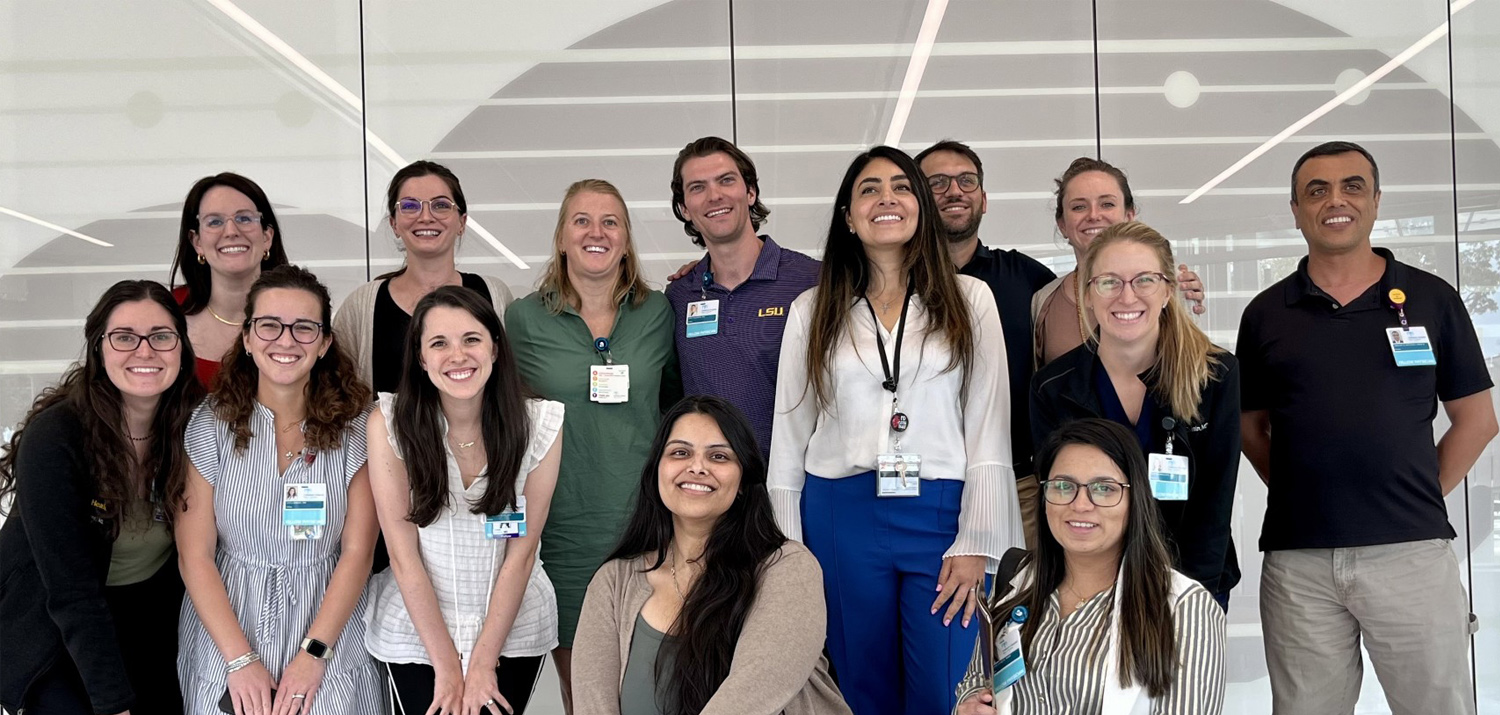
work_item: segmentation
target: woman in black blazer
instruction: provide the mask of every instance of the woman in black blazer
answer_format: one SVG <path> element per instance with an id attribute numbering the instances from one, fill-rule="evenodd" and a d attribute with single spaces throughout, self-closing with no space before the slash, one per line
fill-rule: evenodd
<path id="1" fill-rule="evenodd" d="M 176 622 L 183 595 L 168 519 L 179 510 L 161 502 L 169 480 L 185 479 L 184 425 L 202 390 L 194 375 L 194 357 L 181 311 L 165 287 L 150 281 L 122 281 L 108 290 L 85 320 L 85 358 L 39 396 L 0 460 L 0 502 L 15 497 L 0 535 L 0 663 L 0 704 L 10 712 L 65 713 L 180 713 L 182 706 L 176 678 Z"/>
<path id="2" fill-rule="evenodd" d="M 1229 528 L 1240 454 L 1240 405 L 1238 364 L 1230 353 L 1212 344 L 1190 318 L 1171 282 L 1175 264 L 1169 242 L 1151 227 L 1132 221 L 1109 227 L 1094 240 L 1080 263 L 1077 301 L 1084 344 L 1052 362 L 1034 376 L 1030 405 L 1034 438 L 1038 445 L 1066 421 L 1087 417 L 1105 417 L 1133 430 L 1150 466 L 1149 487 L 1165 521 L 1177 570 L 1204 585 L 1227 611 L 1229 592 L 1241 577 Z M 1085 321 L 1082 311 L 1091 311 L 1092 321 Z"/>

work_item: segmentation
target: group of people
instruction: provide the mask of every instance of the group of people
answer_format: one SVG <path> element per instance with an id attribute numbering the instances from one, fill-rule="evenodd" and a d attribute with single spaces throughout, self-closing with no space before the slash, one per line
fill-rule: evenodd
<path id="1" fill-rule="evenodd" d="M 254 181 L 228 172 L 200 180 L 186 197 L 171 290 L 147 280 L 112 286 L 86 319 L 84 358 L 39 396 L 0 460 L 0 494 L 15 500 L 0 536 L 0 705 L 29 713 L 523 713 L 550 654 L 570 713 L 1218 713 L 1225 703 L 1225 614 L 1240 573 L 1230 526 L 1241 452 L 1269 486 L 1260 605 L 1276 713 L 1353 712 L 1364 642 L 1396 713 L 1472 712 L 1465 649 L 1471 626 L 1443 502 L 1497 431 L 1477 335 L 1455 290 L 1369 243 L 1380 195 L 1376 161 L 1360 146 L 1336 141 L 1312 149 L 1292 168 L 1292 211 L 1309 247 L 1299 270 L 1249 303 L 1234 354 L 1213 344 L 1191 319 L 1204 300 L 1202 282 L 1138 214 L 1125 172 L 1099 159 L 1079 158 L 1056 180 L 1055 225 L 1077 255 L 1077 269 L 1060 277 L 1032 258 L 979 243 L 985 169 L 969 146 L 945 140 L 914 156 L 881 146 L 855 156 L 837 189 L 820 263 L 759 233 L 768 216 L 752 159 L 727 140 L 705 136 L 682 149 L 671 171 L 672 209 L 704 255 L 655 292 L 642 275 L 625 200 L 606 180 L 579 180 L 562 196 L 550 259 L 533 294 L 516 300 L 502 282 L 456 269 L 469 209 L 457 175 L 421 160 L 394 175 L 384 205 L 406 257 L 402 268 L 356 289 L 337 310 L 318 277 L 289 263 L 273 205 Z M 1000 641 L 1025 665 L 1018 681 L 991 672 Z M 1437 444 L 1431 426 L 1440 400 L 1453 425 Z M 998 624 L 1001 638 L 980 638 L 981 621 Z"/>

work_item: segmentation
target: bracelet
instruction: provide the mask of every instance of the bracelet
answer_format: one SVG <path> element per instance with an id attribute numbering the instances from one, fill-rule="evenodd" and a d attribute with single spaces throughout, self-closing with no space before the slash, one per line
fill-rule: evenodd
<path id="1" fill-rule="evenodd" d="M 261 658 L 257 652 L 253 650 L 227 663 L 227 674 L 231 674 L 252 664 L 261 660 Z"/>

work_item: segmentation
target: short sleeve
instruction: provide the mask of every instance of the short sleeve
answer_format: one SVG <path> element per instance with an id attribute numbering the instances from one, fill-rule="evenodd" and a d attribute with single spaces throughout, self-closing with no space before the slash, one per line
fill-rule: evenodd
<path id="1" fill-rule="evenodd" d="M 561 402 L 538 399 L 528 400 L 527 406 L 531 422 L 531 433 L 526 452 L 522 461 L 521 476 L 528 474 L 537 466 L 551 448 L 563 425 L 565 408 Z"/>
<path id="2" fill-rule="evenodd" d="M 371 407 L 366 407 L 353 419 L 346 426 L 344 432 L 344 468 L 343 473 L 344 483 L 347 488 L 354 475 L 367 463 L 367 422 L 371 411 Z"/>
<path id="3" fill-rule="evenodd" d="M 405 461 L 397 437 L 394 418 L 395 410 L 395 393 L 382 392 L 377 395 L 377 405 L 380 410 L 385 424 L 387 435 L 387 441 L 396 458 Z"/>
<path id="4" fill-rule="evenodd" d="M 1445 402 L 1469 396 L 1493 386 L 1472 320 L 1459 295 L 1450 289 L 1443 294 L 1442 323 L 1436 352 L 1439 358 L 1437 374 L 1437 391 L 1439 399 Z"/>
<path id="5" fill-rule="evenodd" d="M 1259 335 L 1260 310 L 1256 301 L 1252 301 L 1242 315 L 1236 343 L 1235 356 L 1239 363 L 1240 377 L 1241 412 L 1247 412 L 1268 409 L 1267 399 L 1266 368 L 1261 352 L 1262 347 Z"/>
<path id="6" fill-rule="evenodd" d="M 217 401 L 211 398 L 201 402 L 195 409 L 186 426 L 184 434 L 185 448 L 188 459 L 210 485 L 216 485 L 220 472 L 221 457 L 219 452 L 220 438 L 227 432 L 227 427 L 214 412 Z"/>

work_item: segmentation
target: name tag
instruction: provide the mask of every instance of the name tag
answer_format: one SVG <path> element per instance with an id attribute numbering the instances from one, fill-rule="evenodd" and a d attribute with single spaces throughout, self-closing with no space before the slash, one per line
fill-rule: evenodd
<path id="1" fill-rule="evenodd" d="M 920 472 L 921 458 L 918 454 L 904 453 L 889 453 L 877 455 L 877 497 L 913 497 L 920 496 Z"/>
<path id="2" fill-rule="evenodd" d="M 687 307 L 687 313 L 685 321 L 686 337 L 692 338 L 716 335 L 718 331 L 719 313 L 719 301 L 715 299 L 690 302 Z"/>
<path id="3" fill-rule="evenodd" d="M 1405 328 L 1390 328 L 1385 331 L 1398 367 L 1433 366 L 1437 364 L 1425 327 L 1410 326 Z"/>
<path id="4" fill-rule="evenodd" d="M 323 528 L 327 523 L 327 485 L 319 483 L 292 483 L 284 485 L 282 517 L 283 525 L 288 528 L 289 537 L 294 540 L 318 539 L 322 536 Z"/>
<path id="5" fill-rule="evenodd" d="M 997 693 L 1019 681 L 1027 673 L 1022 650 L 1020 623 L 1011 622 L 1002 629 L 1000 637 L 996 639 L 995 648 L 994 672 L 991 683 L 993 692 Z"/>
<path id="6" fill-rule="evenodd" d="M 526 535 L 526 497 L 517 495 L 514 509 L 503 511 L 497 514 L 485 517 L 485 535 L 487 539 L 498 539 L 522 537 Z"/>
<path id="7" fill-rule="evenodd" d="M 1189 489 L 1189 460 L 1187 456 L 1150 453 L 1148 461 L 1148 475 L 1152 494 L 1156 499 L 1166 501 L 1187 501 Z"/>
<path id="8" fill-rule="evenodd" d="M 624 403 L 628 402 L 629 385 L 629 376 L 628 365 L 618 365 L 591 365 L 589 373 L 589 386 L 590 400 L 597 403 L 612 404 Z"/>

